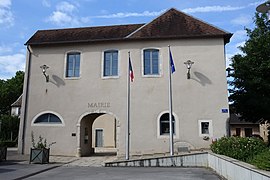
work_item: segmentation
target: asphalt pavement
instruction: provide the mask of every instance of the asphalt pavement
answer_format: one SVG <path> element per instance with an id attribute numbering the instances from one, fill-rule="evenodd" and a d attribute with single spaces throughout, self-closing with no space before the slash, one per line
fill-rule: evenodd
<path id="1" fill-rule="evenodd" d="M 103 167 L 105 161 L 111 161 L 117 158 L 114 156 L 96 156 L 79 158 L 75 157 L 54 156 L 50 156 L 50 164 L 29 164 L 29 155 L 18 155 L 16 149 L 9 149 L 8 152 L 7 161 L 0 162 L 0 180 L 23 179 L 35 179 L 42 180 L 42 179 L 72 180 L 77 179 L 82 180 L 86 179 L 95 180 L 140 180 L 144 179 L 149 180 L 162 180 L 166 179 L 171 180 L 216 180 L 221 178 L 216 173 L 209 169 L 205 168 L 179 168 L 175 167 L 171 168 L 167 167 L 161 168 L 163 167 Z"/>

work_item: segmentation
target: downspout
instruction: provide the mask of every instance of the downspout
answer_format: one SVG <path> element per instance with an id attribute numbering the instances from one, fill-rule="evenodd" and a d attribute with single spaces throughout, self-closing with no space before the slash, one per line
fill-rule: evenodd
<path id="1" fill-rule="evenodd" d="M 30 45 L 27 45 L 28 55 L 29 56 L 28 61 L 27 73 L 25 85 L 26 85 L 25 91 L 24 95 L 25 93 L 24 109 L 23 123 L 22 132 L 22 141 L 21 154 L 24 154 L 25 144 L 25 136 L 26 126 L 27 120 L 26 122 L 27 117 L 28 107 L 28 101 L 29 87 L 30 71 L 31 64 L 32 52 L 29 46 Z"/>

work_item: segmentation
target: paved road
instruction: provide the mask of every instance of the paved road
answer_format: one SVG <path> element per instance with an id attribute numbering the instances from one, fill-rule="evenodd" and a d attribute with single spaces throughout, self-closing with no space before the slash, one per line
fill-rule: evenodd
<path id="1" fill-rule="evenodd" d="M 220 179 L 218 175 L 208 169 L 200 168 L 139 168 L 129 167 L 125 168 L 113 167 L 82 167 L 54 165 L 52 164 L 48 165 L 28 164 L 15 164 L 7 166 L 0 164 L 0 179 L 6 180 L 17 179 L 29 179 L 48 180 L 46 179 L 55 180 L 53 179 L 62 180 L 72 180 L 77 179 L 82 180 L 86 179 L 89 180 L 140 180 L 144 179 L 149 180 L 162 180 L 166 179 L 171 180 L 216 180 Z"/>
<path id="2" fill-rule="evenodd" d="M 29 164 L 29 156 L 25 156 L 19 155 L 14 151 L 8 151 L 8 157 L 6 162 L 0 162 L 0 180 L 23 179 L 34 179 L 43 180 L 48 179 L 52 180 L 54 179 L 61 180 L 77 179 L 81 180 L 85 179 L 102 180 L 139 180 L 143 179 L 150 180 L 209 180 L 215 180 L 220 179 L 219 176 L 209 169 L 201 168 L 168 168 L 154 167 L 150 168 L 142 167 L 101 167 L 102 163 L 100 163 L 112 158 L 113 157 L 88 157 L 84 158 L 66 157 L 57 156 L 53 157 L 50 157 L 50 164 Z"/>

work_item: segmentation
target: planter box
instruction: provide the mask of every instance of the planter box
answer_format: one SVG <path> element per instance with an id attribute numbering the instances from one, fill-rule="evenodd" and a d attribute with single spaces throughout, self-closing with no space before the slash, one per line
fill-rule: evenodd
<path id="1" fill-rule="evenodd" d="M 33 149 L 31 147 L 30 156 L 30 163 L 41 163 L 39 164 L 49 163 L 49 158 L 50 148 Z"/>
<path id="2" fill-rule="evenodd" d="M 5 160 L 6 162 L 7 152 L 7 147 L 0 147 L 0 161 L 1 161 Z"/>

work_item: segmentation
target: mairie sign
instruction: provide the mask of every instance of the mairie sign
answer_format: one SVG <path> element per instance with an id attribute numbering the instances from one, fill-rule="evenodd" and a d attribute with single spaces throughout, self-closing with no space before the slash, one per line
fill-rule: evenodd
<path id="1" fill-rule="evenodd" d="M 109 108 L 110 106 L 110 102 L 90 102 L 92 103 L 88 103 L 88 108 Z"/>

